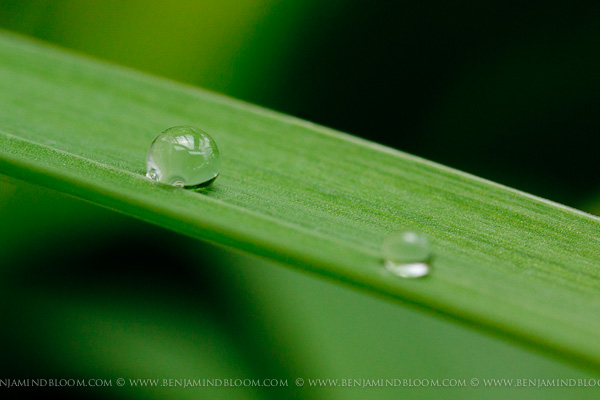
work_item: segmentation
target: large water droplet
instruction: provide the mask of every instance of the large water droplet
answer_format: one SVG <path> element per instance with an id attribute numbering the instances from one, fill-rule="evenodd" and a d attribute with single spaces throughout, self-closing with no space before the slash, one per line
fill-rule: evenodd
<path id="1" fill-rule="evenodd" d="M 407 278 L 415 278 L 422 277 L 428 274 L 430 270 L 429 262 L 431 258 L 431 248 L 428 237 L 418 232 L 410 231 L 406 231 L 390 235 L 385 239 L 382 247 L 382 251 L 384 260 L 384 265 L 387 270 L 400 277 Z"/>
<path id="2" fill-rule="evenodd" d="M 155 138 L 150 147 L 147 158 L 147 171 L 146 176 L 151 179 L 169 185 L 190 188 L 196 188 L 208 186 L 217 178 L 221 167 L 220 153 L 214 139 L 205 132 L 197 128 L 189 126 L 180 126 L 167 129 Z"/>

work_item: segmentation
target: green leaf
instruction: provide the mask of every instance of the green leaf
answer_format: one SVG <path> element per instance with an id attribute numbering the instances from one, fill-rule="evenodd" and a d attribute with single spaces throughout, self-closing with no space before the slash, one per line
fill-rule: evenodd
<path id="1" fill-rule="evenodd" d="M 600 223 L 597 218 L 379 145 L 208 92 L 87 59 L 3 33 L 0 37 L 0 172 L 57 189 L 95 203 L 198 238 L 270 258 L 380 295 L 401 300 L 500 334 L 511 336 L 587 365 L 600 366 L 599 332 L 600 290 Z M 196 192 L 159 185 L 144 178 L 145 154 L 156 133 L 174 125 L 195 125 L 210 133 L 218 143 L 224 159 L 222 173 L 210 189 Z M 379 251 L 384 236 L 405 228 L 420 230 L 430 236 L 435 254 L 431 276 L 418 280 L 403 280 L 384 271 Z"/>

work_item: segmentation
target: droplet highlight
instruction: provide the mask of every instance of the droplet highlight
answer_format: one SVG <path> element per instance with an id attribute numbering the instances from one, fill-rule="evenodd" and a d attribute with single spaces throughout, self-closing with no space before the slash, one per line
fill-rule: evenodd
<path id="1" fill-rule="evenodd" d="M 389 235 L 384 241 L 382 248 L 382 252 L 384 260 L 384 267 L 390 272 L 402 278 L 418 278 L 428 275 L 430 271 L 430 261 L 432 253 L 431 246 L 428 237 L 422 233 L 411 231 L 405 231 Z"/>
<path id="2" fill-rule="evenodd" d="M 150 147 L 147 158 L 147 171 L 146 175 L 149 179 L 173 186 L 193 189 L 208 186 L 217 178 L 220 172 L 221 164 L 220 154 L 216 143 L 210 135 L 200 129 L 189 126 L 176 126 L 164 131 L 154 139 Z"/>

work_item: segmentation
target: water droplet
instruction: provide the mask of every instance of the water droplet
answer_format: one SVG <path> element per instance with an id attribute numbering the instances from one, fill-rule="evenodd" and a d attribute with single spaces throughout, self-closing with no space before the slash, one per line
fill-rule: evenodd
<path id="1" fill-rule="evenodd" d="M 405 278 L 415 278 L 422 277 L 428 274 L 430 269 L 429 263 L 431 256 L 431 247 L 427 236 L 417 232 L 411 231 L 406 231 L 393 234 L 389 236 L 385 239 L 382 247 L 382 251 L 384 259 L 384 265 L 387 270 L 398 276 Z"/>
<path id="2" fill-rule="evenodd" d="M 178 187 L 195 188 L 208 186 L 216 179 L 220 171 L 221 163 L 219 150 L 213 138 L 203 131 L 197 128 L 189 126 L 179 126 L 167 129 L 155 138 L 150 147 L 147 159 L 147 171 L 146 176 L 150 179 L 166 184 Z"/>

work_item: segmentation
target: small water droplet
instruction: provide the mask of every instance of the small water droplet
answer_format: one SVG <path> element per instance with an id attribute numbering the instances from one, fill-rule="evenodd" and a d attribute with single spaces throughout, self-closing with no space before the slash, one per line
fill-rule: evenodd
<path id="1" fill-rule="evenodd" d="M 385 239 L 382 247 L 382 251 L 384 260 L 384 266 L 387 270 L 400 277 L 407 278 L 415 278 L 422 277 L 428 274 L 430 269 L 429 262 L 431 258 L 431 248 L 428 237 L 423 234 L 412 231 L 405 231 L 390 235 Z"/>
<path id="2" fill-rule="evenodd" d="M 219 150 L 213 138 L 203 131 L 197 128 L 188 126 L 180 126 L 167 129 L 155 138 L 150 147 L 147 159 L 147 171 L 146 175 L 149 179 L 177 187 L 196 188 L 208 186 L 216 179 L 220 171 L 221 163 Z"/>

